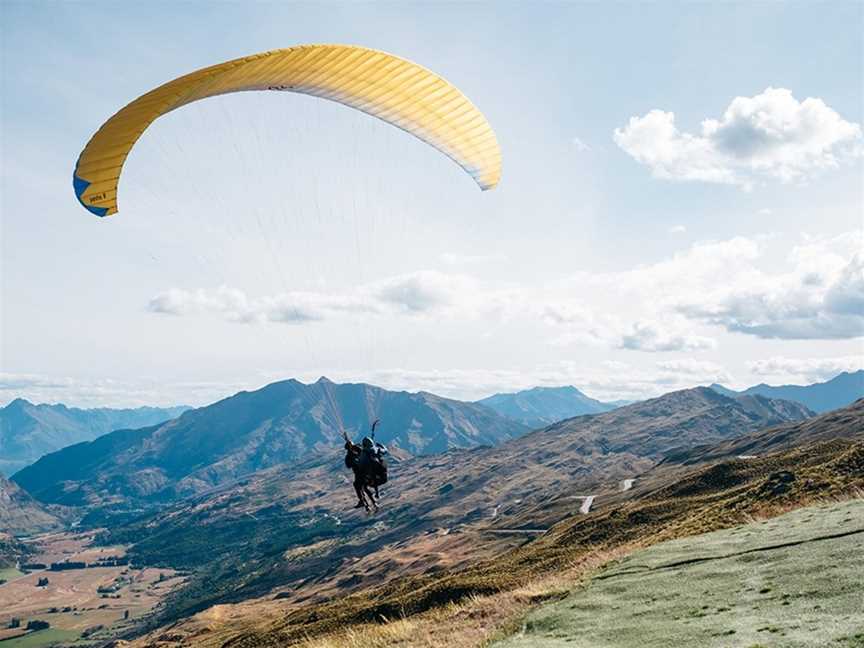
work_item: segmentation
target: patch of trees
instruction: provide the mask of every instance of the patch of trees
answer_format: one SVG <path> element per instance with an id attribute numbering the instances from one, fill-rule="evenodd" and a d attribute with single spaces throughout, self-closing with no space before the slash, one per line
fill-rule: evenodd
<path id="1" fill-rule="evenodd" d="M 48 585 L 50 580 L 46 577 L 40 577 L 37 582 L 37 587 L 44 587 Z"/>
<path id="2" fill-rule="evenodd" d="M 73 561 L 53 562 L 47 568 L 50 571 L 55 571 L 72 570 L 101 567 L 114 567 L 125 566 L 129 564 L 129 557 L 123 557 L 111 556 L 106 558 L 101 558 L 97 561 L 89 564 L 83 561 Z M 39 563 L 32 563 L 21 566 L 22 570 L 27 569 L 45 569 L 46 565 Z"/>
<path id="3" fill-rule="evenodd" d="M 50 567 L 50 571 L 57 571 L 70 570 L 83 569 L 87 568 L 87 564 L 82 561 L 66 561 L 64 562 L 59 562 L 51 563 Z"/>
<path id="4" fill-rule="evenodd" d="M 50 623 L 46 621 L 42 620 L 35 619 L 29 621 L 26 627 L 26 631 L 35 631 L 44 630 L 50 628 Z"/>
<path id="5" fill-rule="evenodd" d="M 50 628 L 50 623 L 43 620 L 34 619 L 27 622 L 25 629 L 26 631 L 31 632 L 42 630 Z M 12 618 L 8 623 L 6 627 L 9 629 L 16 629 L 21 627 L 21 618 Z"/>
<path id="6" fill-rule="evenodd" d="M 112 557 L 114 556 L 106 558 L 100 558 L 97 562 L 89 564 L 88 567 L 110 567 L 125 566 L 129 564 L 129 557 Z"/>
<path id="7" fill-rule="evenodd" d="M 47 568 L 47 565 L 43 563 L 39 563 L 33 562 L 35 563 L 26 563 L 21 565 L 20 568 L 22 571 L 26 571 L 43 570 Z"/>

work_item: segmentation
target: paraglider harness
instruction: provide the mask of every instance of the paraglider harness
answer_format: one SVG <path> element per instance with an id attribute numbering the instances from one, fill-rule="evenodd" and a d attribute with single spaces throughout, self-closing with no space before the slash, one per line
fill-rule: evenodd
<path id="1" fill-rule="evenodd" d="M 358 496 L 358 506 L 369 508 L 363 496 L 364 490 L 371 497 L 373 506 L 379 495 L 378 488 L 387 482 L 388 476 L 386 462 L 384 458 L 388 453 L 386 446 L 375 441 L 375 430 L 380 420 L 376 419 L 371 425 L 371 435 L 363 438 L 360 445 L 355 444 L 348 438 L 347 433 L 343 430 L 346 451 L 345 462 L 346 467 L 353 470 L 355 477 L 354 486 Z M 374 497 L 367 489 L 374 488 Z"/>

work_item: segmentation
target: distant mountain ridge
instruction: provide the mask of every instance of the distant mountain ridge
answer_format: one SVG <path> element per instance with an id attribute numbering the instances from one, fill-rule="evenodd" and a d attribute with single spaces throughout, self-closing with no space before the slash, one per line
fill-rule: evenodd
<path id="1" fill-rule="evenodd" d="M 366 384 L 336 384 L 324 378 L 311 385 L 292 380 L 274 383 L 252 392 L 242 392 L 206 407 L 193 410 L 163 424 L 135 430 L 119 430 L 87 443 L 77 444 L 47 456 L 13 476 L 14 480 L 43 502 L 78 505 L 122 501 L 157 502 L 194 494 L 255 471 L 285 463 L 300 463 L 320 454 L 341 456 L 342 430 L 355 438 L 368 432 L 372 419 L 383 418 L 376 437 L 392 449 L 413 455 L 438 453 L 451 449 L 496 444 L 527 432 L 529 428 L 480 405 L 452 400 L 425 393 L 394 392 Z"/>
<path id="2" fill-rule="evenodd" d="M 743 457 L 756 458 L 817 443 L 828 443 L 839 439 L 857 441 L 864 441 L 864 399 L 859 399 L 849 406 L 828 412 L 805 420 L 785 423 L 732 438 L 718 444 L 697 446 L 668 454 L 661 463 L 691 465 Z"/>
<path id="3" fill-rule="evenodd" d="M 739 392 L 730 389 L 718 384 L 711 384 L 711 388 L 724 395 L 749 395 L 756 394 L 767 397 L 788 400 L 798 402 L 819 413 L 848 406 L 858 399 L 864 397 L 864 370 L 859 370 L 855 372 L 844 372 L 825 382 L 802 386 L 794 385 L 771 386 L 763 383 Z"/>
<path id="4" fill-rule="evenodd" d="M 42 456 L 73 444 L 94 439 L 111 431 L 124 428 L 138 428 L 156 424 L 174 418 L 190 408 L 186 406 L 165 408 L 145 407 L 130 409 L 120 409 L 104 408 L 88 409 L 71 408 L 61 404 L 34 404 L 19 397 L 0 409 L 0 475 L 8 476 L 34 462 Z"/>
<path id="5" fill-rule="evenodd" d="M 613 410 L 622 403 L 605 403 L 587 396 L 572 385 L 560 387 L 538 387 L 513 393 L 499 393 L 476 402 L 480 404 L 492 408 L 500 414 L 519 421 L 531 427 L 539 427 L 584 414 L 595 414 Z"/>

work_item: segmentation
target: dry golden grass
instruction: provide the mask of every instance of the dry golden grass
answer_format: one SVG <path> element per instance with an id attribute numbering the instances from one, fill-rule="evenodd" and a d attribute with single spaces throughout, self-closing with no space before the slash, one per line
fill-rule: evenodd
<path id="1" fill-rule="evenodd" d="M 481 647 L 501 635 L 517 629 L 518 619 L 534 604 L 566 594 L 597 567 L 636 548 L 672 539 L 700 534 L 774 516 L 800 506 L 857 495 L 864 489 L 864 443 L 839 440 L 750 460 L 732 460 L 706 466 L 676 468 L 672 466 L 642 477 L 642 489 L 587 515 L 568 518 L 537 539 L 493 558 L 443 572 L 403 577 L 318 604 L 282 608 L 281 614 L 262 616 L 257 605 L 245 609 L 246 623 L 207 628 L 200 632 L 156 631 L 138 641 L 140 646 L 208 646 L 228 648 L 300 647 L 407 648 Z M 781 478 L 794 472 L 794 480 Z"/>
<path id="2" fill-rule="evenodd" d="M 623 507 L 623 513 L 610 511 L 593 518 L 577 518 L 525 548 L 529 555 L 536 552 L 546 557 L 557 553 L 557 558 L 540 569 L 521 570 L 527 579 L 525 583 L 488 594 L 471 594 L 459 600 L 393 621 L 380 618 L 378 623 L 352 623 L 350 629 L 329 631 L 297 644 L 303 648 L 329 648 L 339 646 L 354 648 L 481 648 L 493 640 L 518 629 L 516 624 L 529 608 L 543 601 L 565 595 L 597 568 L 636 549 L 666 540 L 770 518 L 804 506 L 833 503 L 864 496 L 859 469 L 864 445 L 855 444 L 836 453 L 823 446 L 825 456 L 811 448 L 808 452 L 795 451 L 778 457 L 738 465 L 737 470 L 745 472 L 756 469 L 742 484 L 730 487 L 725 483 L 726 473 L 709 469 L 697 470 L 685 479 L 675 479 L 668 494 L 661 489 Z M 772 472 L 794 467 L 798 476 L 792 491 L 780 497 L 764 497 L 759 487 Z M 512 555 L 485 567 L 491 572 L 515 573 L 520 565 Z M 592 545 L 590 540 L 604 525 L 603 518 L 612 523 L 611 534 L 601 533 L 602 543 Z M 689 497 L 665 498 L 681 488 L 685 492 L 691 488 L 690 481 L 699 486 Z M 628 511 L 646 517 L 629 519 Z"/>
<path id="3" fill-rule="evenodd" d="M 462 648 L 481 648 L 515 628 L 517 621 L 532 607 L 542 602 L 565 597 L 590 574 L 603 565 L 628 553 L 633 548 L 621 546 L 613 550 L 596 551 L 584 556 L 575 564 L 563 571 L 535 579 L 513 590 L 484 596 L 472 595 L 460 601 L 408 618 L 389 620 L 382 619 L 381 623 L 359 625 L 299 643 L 295 648 L 451 648 L 456 645 Z"/>

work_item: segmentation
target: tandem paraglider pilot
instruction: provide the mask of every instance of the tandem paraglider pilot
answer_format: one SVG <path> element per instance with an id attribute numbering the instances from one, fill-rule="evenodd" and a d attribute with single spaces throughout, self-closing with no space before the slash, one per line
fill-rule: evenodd
<path id="1" fill-rule="evenodd" d="M 354 472 L 354 487 L 358 500 L 354 508 L 363 508 L 368 511 L 378 508 L 377 502 L 380 498 L 379 487 L 387 482 L 387 466 L 384 458 L 388 451 L 386 447 L 374 440 L 375 429 L 380 421 L 376 420 L 372 425 L 371 436 L 365 436 L 359 445 L 352 442 L 343 430 L 343 436 L 345 440 L 345 465 Z"/>

